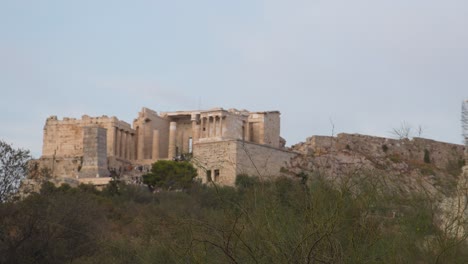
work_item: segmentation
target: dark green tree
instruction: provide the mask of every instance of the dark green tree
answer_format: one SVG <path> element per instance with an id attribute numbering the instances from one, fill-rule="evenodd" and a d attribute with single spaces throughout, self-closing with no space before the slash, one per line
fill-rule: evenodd
<path id="1" fill-rule="evenodd" d="M 167 190 L 180 189 L 184 189 L 188 188 L 191 184 L 193 180 L 197 175 L 196 169 L 194 168 L 192 164 L 186 161 L 181 161 L 161 160 L 156 162 L 152 165 L 151 172 L 143 176 L 143 182 L 148 185 L 152 189 L 157 188 L 161 188 Z"/>

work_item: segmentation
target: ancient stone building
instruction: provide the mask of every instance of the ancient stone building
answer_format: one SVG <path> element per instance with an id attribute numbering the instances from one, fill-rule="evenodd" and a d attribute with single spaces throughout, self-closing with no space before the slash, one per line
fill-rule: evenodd
<path id="1" fill-rule="evenodd" d="M 279 111 L 259 112 L 251 112 L 243 110 L 217 108 L 208 110 L 165 112 L 159 113 L 147 108 L 143 108 L 131 125 L 114 117 L 91 117 L 84 115 L 81 119 L 65 118 L 59 120 L 55 115 L 47 119 L 44 129 L 43 153 L 36 166 L 49 169 L 53 178 L 75 179 L 80 182 L 89 182 L 97 184 L 106 184 L 111 173 L 133 175 L 136 167 L 142 172 L 141 168 L 161 159 L 176 159 L 189 154 L 198 169 L 199 179 L 203 182 L 213 181 L 222 184 L 233 185 L 237 174 L 243 173 L 265 177 L 273 177 L 280 174 L 280 170 L 295 154 L 284 149 L 285 140 L 280 137 L 280 115 Z"/>

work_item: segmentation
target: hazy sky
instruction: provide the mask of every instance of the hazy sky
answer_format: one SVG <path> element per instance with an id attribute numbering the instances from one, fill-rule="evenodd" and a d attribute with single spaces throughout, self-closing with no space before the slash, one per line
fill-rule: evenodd
<path id="1" fill-rule="evenodd" d="M 416 127 L 422 125 L 424 137 L 461 144 L 460 112 L 462 100 L 468 99 L 468 0 L 306 0 L 166 1 L 28 0 L 0 0 L 0 138 L 16 146 L 30 149 L 37 158 L 41 153 L 43 126 L 47 116 L 72 117 L 109 115 L 131 123 L 143 106 L 159 111 L 185 110 L 216 107 L 246 109 L 253 111 L 278 110 L 282 113 L 281 133 L 290 146 L 312 135 L 326 135 L 343 132 L 387 136 L 404 121 Z"/>

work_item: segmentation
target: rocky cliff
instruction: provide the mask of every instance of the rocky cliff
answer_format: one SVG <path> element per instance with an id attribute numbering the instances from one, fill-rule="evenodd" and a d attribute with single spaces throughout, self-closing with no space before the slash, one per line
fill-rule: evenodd
<path id="1" fill-rule="evenodd" d="M 292 160 L 290 167 L 285 170 L 291 175 L 307 175 L 311 177 L 318 174 L 341 182 L 350 178 L 360 178 L 364 177 L 374 181 L 383 181 L 392 190 L 398 192 L 426 191 L 432 193 L 440 192 L 448 195 L 456 189 L 459 176 L 465 163 L 464 156 L 465 147 L 461 145 L 445 143 L 422 138 L 404 139 L 400 140 L 355 134 L 346 134 L 342 133 L 335 137 L 327 136 L 311 136 L 304 142 L 292 146 L 291 150 L 301 153 Z"/>

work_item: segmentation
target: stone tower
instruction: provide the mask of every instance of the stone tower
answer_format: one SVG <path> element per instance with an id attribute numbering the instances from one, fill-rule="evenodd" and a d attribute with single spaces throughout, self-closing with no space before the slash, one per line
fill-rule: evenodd
<path id="1" fill-rule="evenodd" d="M 96 126 L 88 126 L 83 128 L 83 164 L 81 169 L 79 173 L 79 178 L 87 178 L 104 177 L 108 177 L 110 173 L 107 168 L 107 130 L 103 128 Z"/>

